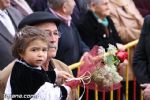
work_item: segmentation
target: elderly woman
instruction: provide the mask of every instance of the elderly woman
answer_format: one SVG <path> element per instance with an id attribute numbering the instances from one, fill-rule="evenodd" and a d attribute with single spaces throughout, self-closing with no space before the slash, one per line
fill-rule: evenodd
<path id="1" fill-rule="evenodd" d="M 108 0 L 87 0 L 88 10 L 88 11 L 84 17 L 83 17 L 80 22 L 79 20 L 78 27 L 82 40 L 91 48 L 95 45 L 99 45 L 105 47 L 103 48 L 107 48 L 109 43 L 113 45 L 116 45 L 116 43 L 122 43 L 122 42 L 118 34 L 110 17 L 109 18 L 110 12 L 109 6 L 108 4 Z"/>
<path id="2" fill-rule="evenodd" d="M 122 43 L 122 41 L 119 36 L 117 32 L 113 22 L 109 16 L 110 15 L 109 2 L 108 0 L 86 0 L 87 2 L 88 10 L 84 17 L 80 19 L 82 20 L 80 22 L 79 20 L 78 26 L 77 24 L 79 32 L 82 39 L 85 43 L 87 45 L 91 48 L 95 45 L 103 46 L 106 50 L 108 46 L 108 44 L 111 44 L 117 46 L 118 43 Z M 110 93 L 106 93 L 106 99 L 110 100 L 109 94 Z M 114 95 L 114 97 L 117 97 L 117 95 Z M 99 96 L 99 100 L 101 97 L 102 96 Z M 101 95 L 101 93 L 98 94 Z M 89 96 L 91 97 L 93 96 Z M 92 99 L 94 98 L 90 98 Z"/>

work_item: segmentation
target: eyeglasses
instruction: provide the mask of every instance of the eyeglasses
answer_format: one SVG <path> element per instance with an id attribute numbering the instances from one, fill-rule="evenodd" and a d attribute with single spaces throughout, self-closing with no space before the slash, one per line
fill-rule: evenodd
<path id="1" fill-rule="evenodd" d="M 57 37 L 60 38 L 62 33 L 58 31 L 52 31 L 54 32 L 50 31 L 45 31 L 48 32 L 48 33 L 51 38 L 52 35 Z"/>

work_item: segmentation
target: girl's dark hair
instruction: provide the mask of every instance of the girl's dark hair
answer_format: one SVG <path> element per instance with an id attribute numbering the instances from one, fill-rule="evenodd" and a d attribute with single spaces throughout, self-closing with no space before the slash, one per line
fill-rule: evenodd
<path id="1" fill-rule="evenodd" d="M 26 49 L 32 41 L 37 40 L 41 40 L 47 43 L 47 44 L 49 48 L 49 43 L 48 36 L 49 38 L 48 32 L 45 31 L 33 26 L 26 26 L 20 30 L 21 31 L 17 33 L 15 38 L 14 41 L 13 45 L 12 46 L 12 53 L 15 58 L 21 59 L 20 54 L 23 54 L 24 53 Z"/>

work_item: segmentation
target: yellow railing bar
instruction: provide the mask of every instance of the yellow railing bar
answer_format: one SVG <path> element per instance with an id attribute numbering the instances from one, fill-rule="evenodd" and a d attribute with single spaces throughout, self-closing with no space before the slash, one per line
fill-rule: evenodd
<path id="1" fill-rule="evenodd" d="M 140 100 L 144 100 L 142 93 L 142 90 L 140 90 L 141 94 L 141 96 Z"/>
<path id="2" fill-rule="evenodd" d="M 98 100 L 98 87 L 95 83 L 96 90 L 95 88 L 95 100 Z"/>
<path id="3" fill-rule="evenodd" d="M 137 44 L 138 43 L 138 39 L 136 40 L 135 40 L 124 45 L 124 48 L 127 49 Z M 109 53 L 105 53 L 104 56 L 110 55 L 109 54 Z"/>
<path id="4" fill-rule="evenodd" d="M 128 90 L 129 86 L 127 85 L 129 85 L 128 80 L 128 72 L 129 68 L 128 70 L 129 65 L 128 63 L 128 66 L 126 68 L 126 100 L 128 100 Z M 130 52 L 129 48 L 130 48 L 134 46 L 138 43 L 138 40 L 139 39 L 135 40 L 125 45 L 124 44 L 125 49 L 128 49 L 129 54 Z M 69 66 L 70 69 L 74 69 L 79 67 L 80 66 L 85 62 L 81 61 L 77 63 L 75 63 Z M 95 100 L 98 100 L 98 91 L 96 88 L 95 93 Z M 110 93 L 110 100 L 113 100 L 113 90 L 111 90 Z M 109 54 L 109 53 L 105 53 L 104 56 L 110 55 Z M 78 87 L 78 94 L 80 90 L 80 87 Z M 141 100 L 143 100 L 143 96 L 141 96 Z M 129 60 L 129 57 L 128 58 Z M 112 86 L 112 88 L 113 88 L 113 87 Z"/>
<path id="5" fill-rule="evenodd" d="M 77 68 L 82 64 L 85 62 L 80 62 L 82 61 L 75 63 L 69 66 L 69 67 L 71 70 Z"/>
<path id="6" fill-rule="evenodd" d="M 80 95 L 80 85 L 78 85 L 78 95 Z M 78 68 L 78 73 L 80 70 L 80 68 Z"/>
<path id="7" fill-rule="evenodd" d="M 77 89 L 78 93 L 78 97 L 80 94 L 80 85 L 78 85 Z"/>
<path id="8" fill-rule="evenodd" d="M 129 75 L 128 77 L 129 69 L 129 65 L 131 65 L 131 61 L 130 63 L 131 59 L 131 55 L 130 48 L 134 46 L 138 43 L 138 40 L 134 40 L 136 41 L 133 41 L 129 43 L 124 46 L 125 48 L 126 50 L 127 48 L 128 53 L 129 57 L 128 55 L 128 60 L 129 62 L 127 66 L 126 67 L 126 92 L 125 93 L 126 95 L 125 98 L 126 96 L 125 100 L 128 100 L 129 98 Z"/>
<path id="9" fill-rule="evenodd" d="M 128 82 L 129 78 L 128 74 L 129 72 L 129 65 L 130 65 L 129 63 L 126 67 L 126 74 L 125 72 L 126 76 L 126 91 L 125 94 L 126 94 L 125 98 L 126 96 L 125 100 L 128 100 L 129 94 L 128 89 L 129 91 L 129 80 Z M 128 51 L 128 55 L 129 55 L 131 54 L 130 53 L 130 48 L 128 48 L 127 51 Z M 129 56 L 128 56 L 128 61 L 129 60 Z"/>
<path id="10" fill-rule="evenodd" d="M 112 85 L 110 93 L 110 100 L 113 100 L 113 85 Z"/>
<path id="11" fill-rule="evenodd" d="M 125 46 L 124 44 L 125 49 L 127 49 L 134 46 L 138 43 L 139 40 L 137 40 L 139 39 L 135 40 L 126 44 Z"/>
<path id="12" fill-rule="evenodd" d="M 137 44 L 138 42 L 138 40 L 135 40 L 131 42 L 124 45 L 124 48 L 127 49 Z M 109 54 L 109 53 L 105 53 L 104 56 L 110 55 Z"/>
<path id="13" fill-rule="evenodd" d="M 131 42 L 125 45 L 124 44 L 125 49 L 129 48 L 137 44 L 138 42 L 138 40 L 135 40 Z M 79 67 L 80 65 L 84 63 L 85 62 L 78 62 L 76 63 L 75 63 L 69 66 L 70 69 L 74 69 Z M 104 56 L 110 55 L 109 54 L 109 53 L 105 53 Z"/>

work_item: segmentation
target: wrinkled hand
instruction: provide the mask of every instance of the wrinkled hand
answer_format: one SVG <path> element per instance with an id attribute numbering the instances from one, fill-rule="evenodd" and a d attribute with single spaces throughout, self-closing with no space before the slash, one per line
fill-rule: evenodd
<path id="1" fill-rule="evenodd" d="M 125 48 L 123 44 L 117 43 L 116 42 L 117 48 L 121 51 L 125 51 Z"/>
<path id="2" fill-rule="evenodd" d="M 141 84 L 141 86 L 144 90 L 143 89 L 142 94 L 144 98 L 144 100 L 150 100 L 150 84 Z"/>
<path id="3" fill-rule="evenodd" d="M 59 71 L 56 69 L 55 68 L 56 76 L 59 78 L 68 79 L 69 78 L 73 78 L 73 76 L 68 73 L 64 71 Z"/>
<path id="4" fill-rule="evenodd" d="M 124 62 L 120 63 L 118 66 L 119 74 L 122 76 L 124 76 L 124 71 L 128 64 L 128 60 L 124 60 Z"/>
<path id="5" fill-rule="evenodd" d="M 121 68 L 122 67 L 126 67 L 128 64 L 128 60 L 126 59 L 121 63 L 120 63 L 118 67 Z"/>

